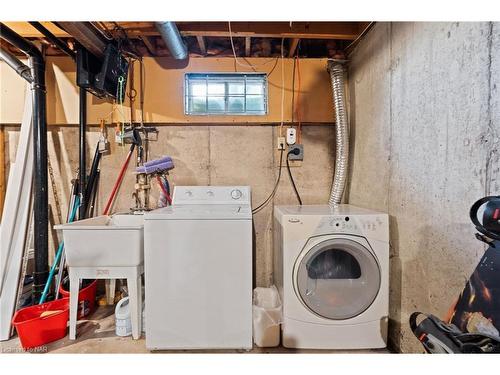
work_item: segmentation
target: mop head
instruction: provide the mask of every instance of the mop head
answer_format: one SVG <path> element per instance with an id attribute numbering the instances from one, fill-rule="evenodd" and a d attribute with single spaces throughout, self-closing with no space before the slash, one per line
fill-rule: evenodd
<path id="1" fill-rule="evenodd" d="M 174 168 L 174 164 L 172 158 L 168 156 L 164 156 L 164 157 L 147 162 L 142 166 L 136 167 L 136 173 L 152 174 L 165 172 L 169 170 Z"/>

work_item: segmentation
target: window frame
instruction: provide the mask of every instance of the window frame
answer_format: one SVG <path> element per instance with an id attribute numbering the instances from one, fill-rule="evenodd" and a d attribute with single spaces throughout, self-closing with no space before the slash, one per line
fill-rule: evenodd
<path id="1" fill-rule="evenodd" d="M 189 116 L 265 116 L 269 114 L 269 102 L 268 79 L 267 73 L 259 72 L 190 72 L 184 74 L 183 102 L 184 108 L 184 115 Z M 189 99 L 195 96 L 189 94 L 190 81 L 197 79 L 204 80 L 207 82 L 207 91 L 205 95 L 206 101 L 206 112 L 190 112 L 189 103 Z M 209 96 L 216 97 L 219 95 L 208 95 L 208 84 L 210 76 L 214 77 L 218 76 L 223 79 L 221 80 L 225 85 L 223 97 L 224 99 L 224 111 L 210 111 L 208 107 L 208 100 Z M 247 94 L 246 89 L 246 83 L 249 76 L 261 77 L 263 82 L 263 91 L 262 95 L 258 94 Z M 263 96 L 264 111 L 247 111 L 246 106 L 247 98 L 254 96 Z M 228 82 L 232 78 L 239 80 L 244 79 L 244 90 L 243 94 L 228 94 Z M 244 110 L 241 112 L 228 112 L 228 99 L 232 97 L 240 97 L 244 99 Z"/>

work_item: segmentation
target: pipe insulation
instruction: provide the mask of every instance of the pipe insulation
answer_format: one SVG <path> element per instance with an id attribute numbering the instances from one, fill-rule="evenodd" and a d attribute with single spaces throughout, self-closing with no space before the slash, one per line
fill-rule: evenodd
<path id="1" fill-rule="evenodd" d="M 185 60 L 188 56 L 188 51 L 186 46 L 183 41 L 179 31 L 175 23 L 170 21 L 166 21 L 164 22 L 155 22 L 155 25 L 163 40 L 170 53 L 174 59 L 179 60 Z"/>
<path id="2" fill-rule="evenodd" d="M 349 130 L 345 100 L 345 86 L 344 77 L 345 73 L 344 64 L 337 60 L 328 60 L 328 70 L 330 75 L 333 94 L 333 101 L 336 123 L 336 156 L 334 177 L 328 205 L 335 206 L 341 203 L 346 183 L 349 164 Z"/>

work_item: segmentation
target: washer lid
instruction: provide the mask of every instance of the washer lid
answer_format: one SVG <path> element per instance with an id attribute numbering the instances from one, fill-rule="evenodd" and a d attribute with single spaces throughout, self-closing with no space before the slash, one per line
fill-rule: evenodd
<path id="1" fill-rule="evenodd" d="M 239 205 L 219 204 L 215 205 L 205 204 L 198 205 L 192 204 L 184 205 L 180 204 L 154 210 L 145 214 L 144 217 L 145 220 L 213 220 L 239 220 L 243 219 L 250 220 L 252 219 L 251 207 L 247 205 Z"/>
<path id="2" fill-rule="evenodd" d="M 359 315 L 369 308 L 377 296 L 380 286 L 381 278 L 379 265 L 372 252 L 361 243 L 344 238 L 330 238 L 304 250 L 297 260 L 294 270 L 294 283 L 295 291 L 302 303 L 312 312 L 327 319 L 342 320 L 352 318 Z"/>

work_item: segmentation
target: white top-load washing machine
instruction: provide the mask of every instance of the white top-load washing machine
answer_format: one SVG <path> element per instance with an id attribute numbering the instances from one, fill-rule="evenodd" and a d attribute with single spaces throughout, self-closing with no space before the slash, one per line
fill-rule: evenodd
<path id="1" fill-rule="evenodd" d="M 389 227 L 387 214 L 347 205 L 333 206 L 275 206 L 274 280 L 278 287 L 283 305 L 282 343 L 287 348 L 342 349 L 386 348 L 388 315 L 389 273 Z"/>
<path id="2" fill-rule="evenodd" d="M 155 210 L 145 214 L 144 235 L 145 271 L 145 305 L 146 345 L 149 350 L 172 349 L 250 349 L 252 345 L 252 220 L 250 186 L 177 186 L 174 191 L 172 206 Z"/>

